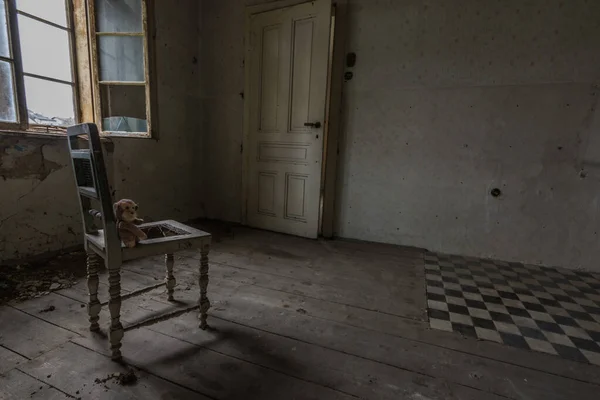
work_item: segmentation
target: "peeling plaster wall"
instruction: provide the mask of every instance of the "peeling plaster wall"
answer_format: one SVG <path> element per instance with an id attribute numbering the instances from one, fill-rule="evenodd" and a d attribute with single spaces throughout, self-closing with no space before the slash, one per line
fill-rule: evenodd
<path id="1" fill-rule="evenodd" d="M 200 172 L 202 147 L 200 86 L 198 57 L 199 47 L 199 2 L 193 0 L 177 1 L 178 7 L 173 7 L 169 2 L 157 1 L 156 20 L 157 85 L 159 132 L 159 140 L 116 138 L 105 149 L 112 149 L 106 154 L 110 180 L 117 198 L 132 198 L 139 202 L 142 216 L 148 220 L 169 218 L 185 220 L 202 216 L 201 207 L 202 197 Z M 17 259 L 69 248 L 82 244 L 82 228 L 66 140 L 62 138 L 17 137 L 0 134 L 0 261 Z"/>
<path id="2" fill-rule="evenodd" d="M 358 55 L 353 79 L 345 84 L 336 206 L 337 236 L 421 247 L 438 251 L 600 271 L 599 217 L 600 175 L 600 114 L 597 106 L 600 65 L 600 2 L 585 0 L 503 0 L 349 0 L 348 50 Z M 203 0 L 202 34 L 213 39 L 202 44 L 203 88 L 206 135 L 204 168 L 215 172 L 205 178 L 207 216 L 234 221 L 240 221 L 242 116 L 243 64 L 244 6 L 258 1 L 230 0 Z M 490 197 L 490 190 L 497 187 L 503 192 L 499 198 Z"/>
<path id="3" fill-rule="evenodd" d="M 2 136 L 0 144 L 0 261 L 67 248 L 80 242 L 81 226 L 76 195 L 69 166 L 68 152 L 64 147 L 68 145 L 65 140 L 56 138 L 38 139 L 25 139 L 9 136 Z"/>

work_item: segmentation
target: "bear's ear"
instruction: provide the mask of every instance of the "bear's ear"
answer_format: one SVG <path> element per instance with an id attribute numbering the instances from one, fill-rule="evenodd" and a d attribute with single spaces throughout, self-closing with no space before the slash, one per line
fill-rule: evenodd
<path id="1" fill-rule="evenodd" d="M 113 207 L 114 213 L 117 219 L 119 219 L 121 215 L 121 211 L 119 202 L 117 202 L 113 204 Z"/>

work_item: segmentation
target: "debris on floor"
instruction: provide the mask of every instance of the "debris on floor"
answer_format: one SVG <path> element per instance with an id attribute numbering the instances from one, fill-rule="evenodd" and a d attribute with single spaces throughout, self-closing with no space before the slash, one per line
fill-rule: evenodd
<path id="1" fill-rule="evenodd" d="M 107 375 L 106 377 L 102 379 L 98 378 L 94 379 L 96 384 L 104 384 L 109 381 L 112 380 L 123 386 L 131 385 L 137 382 L 138 378 L 133 369 L 129 368 L 127 372 L 123 373 L 115 373 Z"/>
<path id="2" fill-rule="evenodd" d="M 120 385 L 129 385 L 134 384 L 137 380 L 138 379 L 133 369 L 130 368 L 126 373 L 119 373 L 116 379 L 117 381 Z"/>
<path id="3" fill-rule="evenodd" d="M 55 306 L 51 305 L 52 306 L 49 306 L 41 310 L 40 309 L 40 313 L 45 313 L 53 311 L 56 309 Z"/>
<path id="4" fill-rule="evenodd" d="M 80 251 L 71 253 L 60 255 L 49 260 L 44 260 L 14 265 L 4 265 L 0 270 L 0 305 L 13 300 L 20 302 L 31 298 L 38 297 L 49 294 L 52 291 L 70 287 L 76 283 L 77 279 L 86 276 L 86 257 L 84 252 Z"/>

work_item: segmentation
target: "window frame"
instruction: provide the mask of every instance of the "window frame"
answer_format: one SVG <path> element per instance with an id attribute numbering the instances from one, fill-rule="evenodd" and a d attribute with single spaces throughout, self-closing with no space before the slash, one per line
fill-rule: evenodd
<path id="1" fill-rule="evenodd" d="M 93 114 L 95 122 L 99 129 L 101 136 L 110 137 L 149 138 L 158 139 L 157 126 L 156 98 L 154 94 L 155 82 L 154 54 L 155 46 L 154 7 L 154 0 L 141 0 L 142 14 L 142 27 L 143 31 L 141 35 L 133 35 L 128 32 L 111 32 L 98 35 L 96 28 L 95 0 L 84 0 L 87 5 L 88 27 L 88 35 L 90 54 L 90 63 L 93 104 Z M 98 39 L 102 36 L 135 36 L 143 38 L 144 63 L 144 76 L 146 121 L 147 131 L 143 132 L 105 131 L 102 123 L 101 88 L 102 82 L 99 78 L 99 66 Z M 129 81 L 105 81 L 112 85 L 137 86 L 142 85 Z"/>
<path id="2" fill-rule="evenodd" d="M 72 0 L 65 0 L 66 27 L 40 17 L 21 11 L 17 10 L 16 0 L 5 0 L 9 50 L 11 56 L 7 58 L 0 56 L 0 60 L 11 63 L 13 67 L 12 81 L 15 98 L 17 122 L 0 121 L 0 130 L 4 131 L 37 134 L 41 133 L 56 134 L 65 133 L 67 127 L 29 123 L 29 118 L 24 80 L 26 76 L 51 82 L 66 84 L 72 87 L 73 95 L 73 105 L 74 119 L 77 124 L 81 119 L 81 115 L 77 66 L 77 53 L 75 35 L 75 27 L 73 15 L 73 5 Z M 23 16 L 67 32 L 69 50 L 70 54 L 71 76 L 72 82 L 24 72 L 22 58 L 18 19 L 19 14 Z"/>

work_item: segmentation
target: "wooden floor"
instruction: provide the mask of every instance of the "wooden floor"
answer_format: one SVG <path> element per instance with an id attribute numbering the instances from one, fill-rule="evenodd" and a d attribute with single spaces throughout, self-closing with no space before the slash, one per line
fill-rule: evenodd
<path id="1" fill-rule="evenodd" d="M 409 399 L 413 400 L 448 399 L 490 400 L 499 399 L 600 399 L 600 368 L 489 342 L 466 339 L 457 334 L 429 329 L 426 317 L 423 254 L 422 250 L 340 241 L 313 241 L 239 228 L 233 237 L 214 243 L 210 256 L 211 332 L 198 329 L 196 301 L 198 296 L 197 275 L 200 255 L 187 251 L 176 257 L 177 303 L 168 303 L 163 285 L 164 267 L 160 257 L 126 264 L 122 274 L 124 296 L 134 295 L 123 302 L 122 319 L 127 330 L 122 351 L 129 366 L 133 367 L 139 380 L 134 385 L 120 385 L 113 375 L 131 368 L 110 362 L 106 337 L 87 332 L 86 282 L 47 296 L 0 308 L 0 399 L 133 399 Z M 106 306 L 100 315 L 105 333 L 109 318 Z M 107 288 L 104 282 L 100 300 L 107 301 Z"/>

